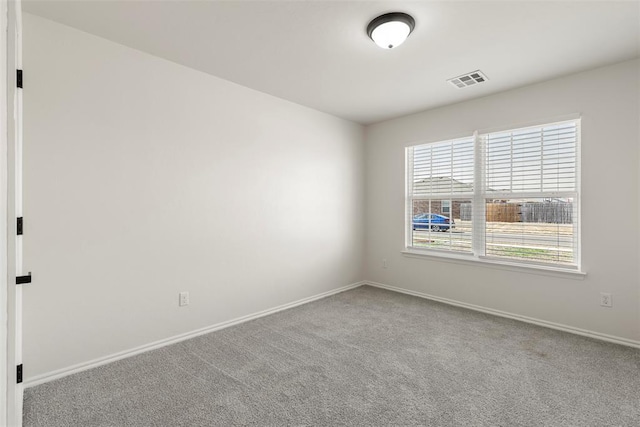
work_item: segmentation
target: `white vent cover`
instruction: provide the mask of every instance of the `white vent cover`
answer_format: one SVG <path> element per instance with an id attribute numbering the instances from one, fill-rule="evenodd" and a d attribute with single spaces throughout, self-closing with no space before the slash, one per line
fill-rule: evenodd
<path id="1" fill-rule="evenodd" d="M 447 81 L 457 88 L 461 89 L 470 86 L 482 83 L 487 81 L 489 79 L 479 70 L 471 72 L 448 80 Z"/>

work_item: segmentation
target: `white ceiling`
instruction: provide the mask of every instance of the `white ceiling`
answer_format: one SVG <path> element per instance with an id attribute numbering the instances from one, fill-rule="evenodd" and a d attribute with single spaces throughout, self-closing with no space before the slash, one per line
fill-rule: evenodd
<path id="1" fill-rule="evenodd" d="M 24 10 L 254 89 L 360 123 L 371 123 L 520 86 L 579 71 L 640 56 L 640 1 L 408 1 L 188 1 L 139 1 L 43 1 L 23 0 Z M 416 29 L 404 44 L 393 50 L 379 49 L 366 35 L 366 26 L 373 17 L 391 11 L 407 12 L 416 19 Z M 490 80 L 482 85 L 458 90 L 445 80 L 478 69 L 482 70 Z"/>

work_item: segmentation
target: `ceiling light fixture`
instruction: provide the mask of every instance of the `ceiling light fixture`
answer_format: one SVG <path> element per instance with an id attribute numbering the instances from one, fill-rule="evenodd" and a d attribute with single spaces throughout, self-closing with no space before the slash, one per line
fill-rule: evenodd
<path id="1" fill-rule="evenodd" d="M 394 12 L 379 16 L 371 21 L 367 27 L 367 34 L 378 46 L 384 49 L 391 49 L 398 46 L 404 42 L 415 27 L 415 20 L 408 14 L 398 12 Z"/>

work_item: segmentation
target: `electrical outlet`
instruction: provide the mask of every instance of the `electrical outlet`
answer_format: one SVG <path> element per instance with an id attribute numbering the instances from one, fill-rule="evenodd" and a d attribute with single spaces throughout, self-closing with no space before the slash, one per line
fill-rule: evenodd
<path id="1" fill-rule="evenodd" d="M 179 295 L 179 306 L 185 306 L 189 305 L 189 292 L 180 292 Z"/>
<path id="2" fill-rule="evenodd" d="M 604 307 L 612 307 L 612 295 L 609 293 L 600 293 L 600 305 Z"/>
<path id="3" fill-rule="evenodd" d="M 382 266 L 383 268 L 387 268 L 388 264 L 387 266 L 387 259 L 382 259 Z"/>

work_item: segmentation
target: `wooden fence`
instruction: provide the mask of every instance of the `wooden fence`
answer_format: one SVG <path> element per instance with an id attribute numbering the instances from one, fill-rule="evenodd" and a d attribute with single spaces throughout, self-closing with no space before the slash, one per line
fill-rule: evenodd
<path id="1" fill-rule="evenodd" d="M 486 220 L 489 222 L 522 222 L 520 214 L 521 205 L 517 204 L 505 203 L 486 203 Z"/>
<path id="2" fill-rule="evenodd" d="M 569 202 L 527 202 L 523 203 L 486 203 L 486 220 L 489 222 L 515 222 L 538 223 L 565 224 L 571 224 L 573 216 L 573 204 Z M 460 219 L 470 221 L 472 213 L 471 203 L 464 203 L 460 205 Z"/>

